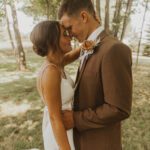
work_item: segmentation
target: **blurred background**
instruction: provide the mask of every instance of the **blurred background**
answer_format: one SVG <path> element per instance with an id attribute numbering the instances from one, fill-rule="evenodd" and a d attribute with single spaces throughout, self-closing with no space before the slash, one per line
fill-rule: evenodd
<path id="1" fill-rule="evenodd" d="M 32 45 L 29 36 L 32 29 L 38 22 L 49 19 L 57 20 L 57 13 L 61 0 L 0 0 L 0 150 L 43 150 L 43 145 L 41 129 L 43 108 L 43 104 L 36 90 L 36 74 L 44 59 L 35 54 L 32 50 Z M 133 63 L 133 79 L 134 83 L 133 92 L 133 105 L 131 117 L 123 122 L 123 133 L 122 131 L 123 150 L 150 150 L 150 141 L 149 143 L 150 135 L 150 0 L 93 0 L 93 3 L 98 16 L 102 22 L 103 27 L 117 38 L 128 45 L 132 49 Z M 78 60 L 65 68 L 74 79 L 75 79 L 78 66 Z M 77 47 L 79 43 L 77 41 L 73 41 L 73 47 Z"/>

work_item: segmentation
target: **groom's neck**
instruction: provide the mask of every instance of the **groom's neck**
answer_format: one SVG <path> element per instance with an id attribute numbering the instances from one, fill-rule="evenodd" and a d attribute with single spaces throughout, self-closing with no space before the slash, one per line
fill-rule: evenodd
<path id="1" fill-rule="evenodd" d="M 86 39 L 97 29 L 100 25 L 97 21 L 93 20 L 91 20 L 91 22 L 89 24 L 89 31 Z"/>

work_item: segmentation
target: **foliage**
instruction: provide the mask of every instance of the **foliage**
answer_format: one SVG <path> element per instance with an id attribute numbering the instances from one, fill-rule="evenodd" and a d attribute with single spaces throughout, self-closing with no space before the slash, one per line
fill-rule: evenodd
<path id="1" fill-rule="evenodd" d="M 51 19 L 56 19 L 57 17 L 57 12 L 60 2 L 60 0 L 47 0 L 48 1 L 48 5 L 46 2 L 46 0 L 43 1 L 44 0 L 24 0 L 24 5 L 22 9 L 26 14 L 30 16 L 30 15 L 34 17 L 35 20 L 39 20 L 41 16 L 43 19 L 43 17 Z M 47 9 L 49 12 L 49 16 L 46 15 L 48 15 L 47 13 Z"/>
<path id="2" fill-rule="evenodd" d="M 2 19 L 5 15 L 4 9 L 3 0 L 0 0 L 0 21 L 1 23 Z"/>

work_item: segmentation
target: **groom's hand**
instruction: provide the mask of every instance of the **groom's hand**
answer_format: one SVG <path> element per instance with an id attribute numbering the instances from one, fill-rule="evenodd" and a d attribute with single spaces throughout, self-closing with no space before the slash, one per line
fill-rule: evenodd
<path id="1" fill-rule="evenodd" d="M 72 129 L 74 126 L 73 113 L 73 111 L 67 110 L 63 111 L 62 112 L 62 119 L 66 130 Z"/>

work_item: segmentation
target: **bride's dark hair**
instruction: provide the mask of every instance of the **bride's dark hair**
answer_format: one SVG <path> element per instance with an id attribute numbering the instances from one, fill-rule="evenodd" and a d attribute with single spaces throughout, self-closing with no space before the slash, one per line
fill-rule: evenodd
<path id="1" fill-rule="evenodd" d="M 56 51 L 61 47 L 59 47 L 60 31 L 61 33 L 59 23 L 58 21 L 43 21 L 39 23 L 38 23 L 33 29 L 30 35 L 30 39 L 33 44 L 33 50 L 39 55 L 43 57 L 47 55 L 49 50 Z"/>

